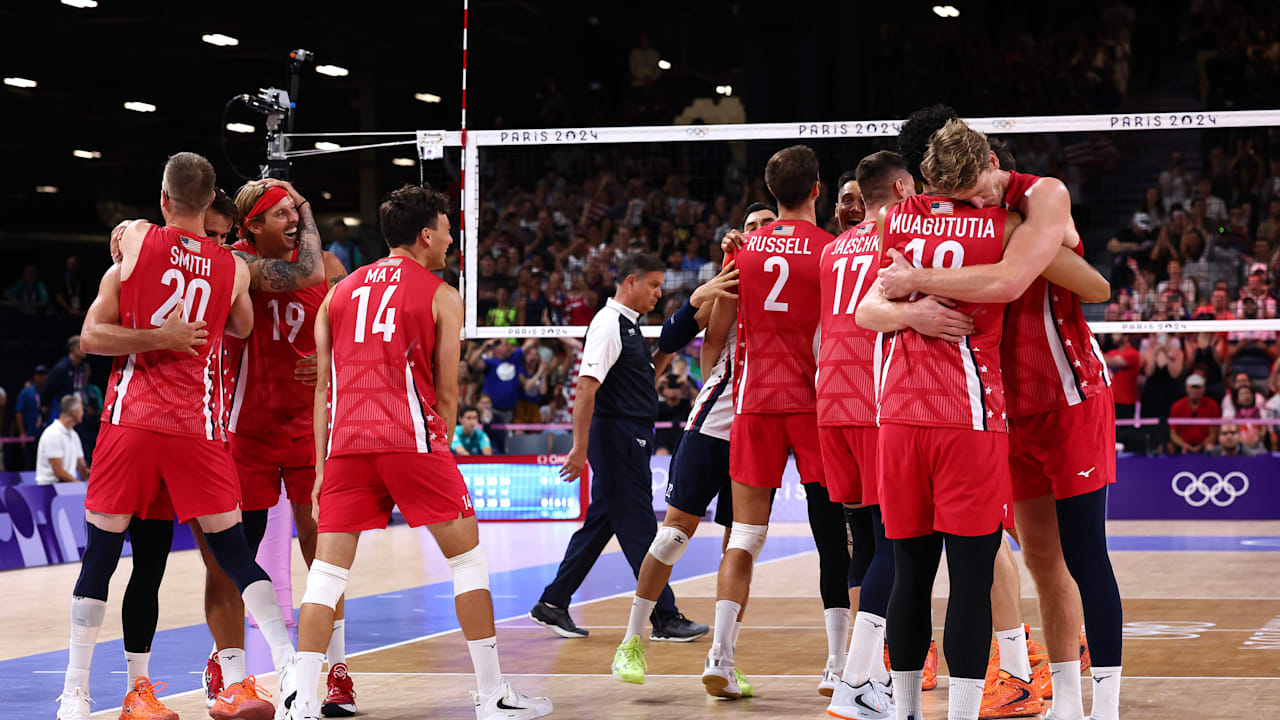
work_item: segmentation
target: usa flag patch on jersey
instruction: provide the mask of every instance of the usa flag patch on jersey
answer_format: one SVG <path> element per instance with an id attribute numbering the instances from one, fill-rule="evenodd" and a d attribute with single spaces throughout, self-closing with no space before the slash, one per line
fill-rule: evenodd
<path id="1" fill-rule="evenodd" d="M 201 244 L 198 240 L 184 236 L 180 236 L 180 241 L 182 245 L 186 250 L 197 254 L 201 253 Z"/>
<path id="2" fill-rule="evenodd" d="M 794 234 L 795 229 L 795 225 L 778 225 L 773 228 L 772 235 L 777 236 L 790 236 Z"/>
<path id="3" fill-rule="evenodd" d="M 952 215 L 954 211 L 954 206 L 952 202 L 948 201 L 932 201 L 930 205 L 931 214 L 939 214 Z"/>

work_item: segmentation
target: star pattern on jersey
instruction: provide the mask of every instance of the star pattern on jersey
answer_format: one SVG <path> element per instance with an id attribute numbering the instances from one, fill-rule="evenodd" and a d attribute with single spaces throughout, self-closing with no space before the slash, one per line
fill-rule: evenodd
<path id="1" fill-rule="evenodd" d="M 984 373 L 988 372 L 987 371 L 987 367 L 986 365 L 982 365 L 981 367 L 980 365 L 980 371 Z"/>
<path id="2" fill-rule="evenodd" d="M 1064 341 L 1064 345 L 1067 347 L 1072 347 L 1073 343 L 1070 339 Z"/>
<path id="3" fill-rule="evenodd" d="M 1078 368 L 1082 366 L 1082 365 L 1081 361 L 1077 360 L 1073 362 L 1073 366 Z"/>

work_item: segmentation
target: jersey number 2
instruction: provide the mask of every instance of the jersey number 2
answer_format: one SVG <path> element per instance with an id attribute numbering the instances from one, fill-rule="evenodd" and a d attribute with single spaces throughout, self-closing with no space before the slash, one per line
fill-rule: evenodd
<path id="1" fill-rule="evenodd" d="M 764 302 L 765 311 L 787 312 L 789 307 L 788 302 L 779 302 L 778 297 L 782 291 L 789 277 L 789 265 L 785 257 L 779 256 L 771 256 L 765 260 L 763 267 L 765 272 L 778 272 L 778 277 Z"/>
<path id="2" fill-rule="evenodd" d="M 374 336 L 381 334 L 383 342 L 389 342 L 395 331 L 395 308 L 388 308 L 389 301 L 398 288 L 398 285 L 390 285 L 384 289 L 376 312 L 369 333 Z M 371 290 L 371 286 L 362 286 L 355 289 L 351 295 L 351 299 L 358 300 L 354 341 L 360 343 L 365 342 L 368 303 Z"/>
<path id="3" fill-rule="evenodd" d="M 201 278 L 193 278 L 188 285 L 182 272 L 174 268 L 167 269 L 160 280 L 163 285 L 172 285 L 173 289 L 171 294 L 152 316 L 150 321 L 153 327 L 159 328 L 163 326 L 167 317 L 180 300 L 184 302 L 183 313 L 183 320 L 187 322 L 204 320 L 211 292 L 211 288 L 208 282 Z M 197 292 L 199 301 L 197 306 Z"/>

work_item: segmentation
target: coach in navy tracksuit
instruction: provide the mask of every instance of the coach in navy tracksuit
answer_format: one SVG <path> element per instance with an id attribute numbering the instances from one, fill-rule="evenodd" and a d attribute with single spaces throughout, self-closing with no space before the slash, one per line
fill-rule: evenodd
<path id="1" fill-rule="evenodd" d="M 635 254 L 625 257 L 618 265 L 616 293 L 594 317 L 587 332 L 574 407 L 574 445 L 560 474 L 566 482 L 579 478 L 589 460 L 591 467 L 591 498 L 583 527 L 573 534 L 555 579 L 546 588 L 529 617 L 564 637 L 587 637 L 588 631 L 575 625 L 567 610 L 572 597 L 610 539 L 615 535 L 636 575 L 656 533 L 649 460 L 654 440 L 653 427 L 657 412 L 654 365 L 637 321 L 656 307 L 664 280 L 664 265 L 652 255 Z M 708 627 L 687 620 L 678 612 L 669 586 L 661 594 L 651 617 L 654 639 L 688 641 L 707 633 Z"/>

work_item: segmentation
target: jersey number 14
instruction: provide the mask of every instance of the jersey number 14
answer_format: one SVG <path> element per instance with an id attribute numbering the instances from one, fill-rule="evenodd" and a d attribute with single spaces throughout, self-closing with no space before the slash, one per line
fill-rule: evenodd
<path id="1" fill-rule="evenodd" d="M 374 336 L 381 335 L 383 342 L 389 342 L 395 331 L 395 308 L 388 308 L 388 305 L 399 285 L 390 285 L 384 289 L 376 312 L 373 317 L 372 327 L 368 329 L 368 333 Z M 361 286 L 352 291 L 351 298 L 357 301 L 357 310 L 354 337 L 354 342 L 361 343 L 365 341 L 369 299 L 372 290 L 372 286 Z"/>

